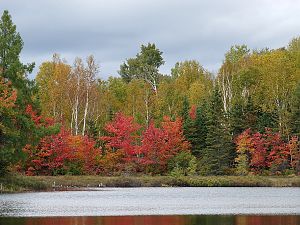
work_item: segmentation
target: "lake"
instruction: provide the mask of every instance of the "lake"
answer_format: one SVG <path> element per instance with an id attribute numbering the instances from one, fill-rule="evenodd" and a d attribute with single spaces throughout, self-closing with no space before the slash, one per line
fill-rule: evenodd
<path id="1" fill-rule="evenodd" d="M 171 224 L 177 225 L 182 224 L 190 225 L 195 224 L 235 224 L 240 225 L 257 224 L 289 224 L 293 225 L 300 224 L 300 188 L 238 187 L 219 187 L 207 188 L 197 187 L 193 188 L 189 187 L 169 188 L 166 187 L 162 188 L 110 188 L 88 189 L 81 191 L 46 192 L 28 193 L 6 194 L 0 195 L 0 224 L 61 224 L 65 225 L 74 224 L 85 224 L 89 225 L 98 224 Z"/>

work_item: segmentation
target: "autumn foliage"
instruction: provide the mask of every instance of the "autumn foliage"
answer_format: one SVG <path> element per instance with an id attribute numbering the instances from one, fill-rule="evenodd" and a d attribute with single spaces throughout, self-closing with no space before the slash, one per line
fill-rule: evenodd
<path id="1" fill-rule="evenodd" d="M 14 106 L 17 98 L 17 91 L 11 87 L 11 82 L 5 82 L 3 78 L 0 77 L 0 108 L 10 108 Z"/>
<path id="2" fill-rule="evenodd" d="M 69 131 L 63 128 L 56 134 L 45 136 L 36 146 L 27 144 L 23 150 L 27 155 L 26 160 L 23 165 L 24 172 L 28 175 L 46 175 L 71 174 L 75 175 L 84 174 L 116 175 L 124 173 L 135 174 L 135 173 L 164 174 L 168 172 L 168 164 L 176 159 L 176 157 L 182 153 L 190 154 L 190 143 L 184 138 L 182 127 L 182 121 L 179 117 L 173 121 L 168 117 L 164 117 L 159 127 L 152 120 L 148 127 L 144 128 L 135 122 L 133 117 L 127 116 L 121 113 L 117 113 L 112 121 L 108 122 L 105 127 L 106 135 L 99 137 L 102 142 L 101 148 L 98 142 L 90 137 L 79 135 L 74 135 Z M 256 132 L 252 132 L 251 129 L 247 129 L 236 138 L 236 147 L 237 156 L 235 160 L 237 174 L 244 175 L 249 173 L 260 174 L 281 174 L 288 170 L 291 170 L 299 173 L 300 166 L 299 162 L 300 158 L 300 145 L 297 137 L 292 137 L 289 142 L 285 142 L 280 133 L 274 132 L 270 129 L 266 129 L 264 133 Z M 35 112 L 28 105 L 26 112 L 32 119 L 37 126 L 49 126 L 52 124 L 51 120 L 45 120 Z"/>
<path id="3" fill-rule="evenodd" d="M 153 121 L 140 136 L 138 132 L 142 127 L 134 122 L 132 117 L 127 117 L 121 113 L 117 113 L 114 119 L 104 127 L 108 135 L 98 138 L 104 142 L 103 147 L 97 147 L 96 141 L 87 136 L 77 135 L 73 135 L 63 127 L 59 133 L 42 138 L 37 146 L 26 145 L 23 150 L 27 155 L 24 169 L 27 175 L 31 175 L 84 174 L 98 174 L 107 175 L 118 174 L 126 172 L 134 173 L 141 172 L 157 173 L 162 174 L 167 172 L 167 164 L 171 158 L 182 152 L 188 152 L 190 145 L 185 139 L 182 132 L 182 122 L 179 118 L 172 122 L 169 117 L 165 117 L 160 128 L 155 128 Z M 36 124 L 40 124 L 43 119 L 38 116 L 28 107 L 28 112 L 32 117 Z"/>
<path id="4" fill-rule="evenodd" d="M 25 165 L 25 170 L 27 175 L 46 175 L 71 174 L 95 174 L 99 173 L 99 169 L 97 161 L 101 152 L 101 148 L 95 148 L 95 141 L 85 136 L 74 136 L 63 128 L 58 134 L 53 135 L 42 138 L 40 142 L 37 146 L 26 145 L 23 150 L 27 155 L 27 159 Z"/>
<path id="5" fill-rule="evenodd" d="M 132 170 L 136 172 L 141 172 L 144 170 L 151 173 L 165 173 L 167 169 L 167 163 L 171 158 L 182 151 L 189 151 L 190 144 L 184 138 L 182 130 L 182 122 L 179 118 L 172 122 L 169 117 L 165 117 L 160 128 L 155 127 L 153 120 L 142 134 L 138 136 L 138 132 L 141 128 L 141 126 L 135 123 L 132 117 L 127 117 L 120 113 L 118 113 L 113 121 L 107 124 L 105 128 L 106 132 L 110 135 L 101 137 L 99 138 L 105 142 L 104 148 L 107 149 L 110 154 L 113 152 L 119 151 L 123 152 L 124 156 L 123 161 L 130 165 Z"/>
<path id="6" fill-rule="evenodd" d="M 27 105 L 25 112 L 32 120 L 36 126 L 42 126 L 46 127 L 53 126 L 55 123 L 54 119 L 49 117 L 43 117 L 43 116 L 38 114 L 33 108 L 32 105 Z"/>
<path id="7" fill-rule="evenodd" d="M 237 150 L 237 158 L 234 160 L 237 164 L 237 174 L 247 174 L 248 172 L 252 172 L 256 174 L 268 173 L 275 174 L 280 174 L 288 169 L 293 169 L 298 172 L 299 168 L 299 143 L 297 138 L 293 137 L 289 143 L 286 143 L 281 136 L 280 133 L 274 132 L 273 133 L 270 129 L 266 129 L 265 133 L 255 132 L 257 133 L 252 133 L 250 129 L 248 129 L 238 136 L 236 140 Z"/>
<path id="8" fill-rule="evenodd" d="M 189 151 L 190 146 L 189 142 L 184 139 L 182 128 L 182 123 L 181 119 L 176 119 L 175 121 L 171 121 L 169 117 L 164 117 L 161 128 L 157 128 L 154 126 L 154 122 L 151 122 L 149 126 L 145 131 L 142 136 L 141 153 L 143 157 L 142 160 L 142 164 L 147 166 L 151 172 L 161 173 L 166 171 L 166 167 L 169 160 L 173 157 L 181 152 Z"/>
<path id="9" fill-rule="evenodd" d="M 127 158 L 130 159 L 131 157 L 135 157 L 139 154 L 138 150 L 137 145 L 138 136 L 137 133 L 141 126 L 134 122 L 134 121 L 133 117 L 127 117 L 121 113 L 117 113 L 113 121 L 109 122 L 105 127 L 105 131 L 110 134 L 109 135 L 100 137 L 101 140 L 106 142 L 105 147 L 108 149 L 112 149 L 112 151 L 123 150 Z"/>

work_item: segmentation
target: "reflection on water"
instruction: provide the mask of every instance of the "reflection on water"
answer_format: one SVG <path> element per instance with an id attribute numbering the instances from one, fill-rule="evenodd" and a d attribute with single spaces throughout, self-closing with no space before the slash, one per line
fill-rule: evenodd
<path id="1" fill-rule="evenodd" d="M 55 224 L 64 225 L 300 225 L 300 216 L 218 216 L 220 215 L 214 216 L 211 215 L 207 216 L 198 216 L 194 215 L 192 216 L 118 216 L 96 217 L 50 217 L 38 218 L 34 217 L 20 218 L 15 218 L 11 217 L 7 218 L 0 218 L 0 225 L 57 225 Z"/>

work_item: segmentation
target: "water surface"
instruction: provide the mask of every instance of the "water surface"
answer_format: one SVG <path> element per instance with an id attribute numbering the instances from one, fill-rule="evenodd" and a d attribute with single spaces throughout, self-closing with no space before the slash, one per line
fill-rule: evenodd
<path id="1" fill-rule="evenodd" d="M 0 195 L 0 217 L 46 217 L 69 216 L 111 216 L 142 215 L 245 215 L 300 215 L 300 188 L 254 188 L 234 187 L 222 188 L 224 187 L 204 188 L 199 187 L 195 188 L 108 188 L 86 191 L 52 192 L 5 194 Z"/>

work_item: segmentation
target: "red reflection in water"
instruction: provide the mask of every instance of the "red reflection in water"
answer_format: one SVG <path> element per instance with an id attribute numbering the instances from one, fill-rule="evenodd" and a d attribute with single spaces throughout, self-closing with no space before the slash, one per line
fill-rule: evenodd
<path id="1" fill-rule="evenodd" d="M 210 215 L 208 216 L 113 216 L 91 217 L 64 217 L 24 218 L 6 218 L 0 217 L 0 225 L 12 225 L 10 224 L 19 225 L 300 225 L 300 216 L 216 216 Z"/>
<path id="2" fill-rule="evenodd" d="M 300 216 L 236 216 L 235 224 L 238 225 L 270 225 L 299 225 L 300 223 Z"/>
<path id="3" fill-rule="evenodd" d="M 24 225 L 58 225 L 56 224 L 63 225 L 156 225 L 160 224 L 173 225 L 183 225 L 187 224 L 187 219 L 183 216 L 110 216 L 106 217 L 57 217 L 35 218 L 22 218 L 27 222 L 23 223 L 15 223 Z M 1 225 L 1 219 L 0 222 Z"/>

